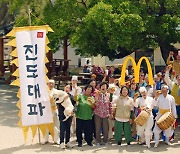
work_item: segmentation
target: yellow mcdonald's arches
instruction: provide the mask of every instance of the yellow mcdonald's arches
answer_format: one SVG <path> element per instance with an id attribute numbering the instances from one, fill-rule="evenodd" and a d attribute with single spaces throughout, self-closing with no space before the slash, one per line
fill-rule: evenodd
<path id="1" fill-rule="evenodd" d="M 125 85 L 125 77 L 126 67 L 129 60 L 131 61 L 134 68 L 135 83 L 138 83 L 139 81 L 139 77 L 140 67 L 143 60 L 145 60 L 148 68 L 149 81 L 149 85 L 152 85 L 153 84 L 153 80 L 152 69 L 149 61 L 147 57 L 141 57 L 138 62 L 136 66 L 136 63 L 133 57 L 129 56 L 125 59 L 125 60 L 123 64 L 123 65 L 121 73 L 121 78 L 120 83 L 121 85 Z"/>
<path id="2" fill-rule="evenodd" d="M 122 70 L 121 73 L 121 78 L 120 83 L 121 85 L 125 85 L 125 77 L 126 67 L 129 60 L 131 61 L 135 71 L 137 66 L 136 67 L 136 63 L 133 57 L 129 56 L 125 59 L 125 60 L 123 64 Z M 135 83 L 138 83 L 139 79 L 140 78 L 135 75 Z"/>
<path id="3" fill-rule="evenodd" d="M 140 67 L 143 59 L 144 60 L 145 60 L 147 65 L 148 71 L 148 73 L 149 85 L 153 85 L 153 77 L 151 65 L 147 57 L 141 57 L 138 62 L 137 67 L 137 75 L 139 79 L 139 75 Z"/>

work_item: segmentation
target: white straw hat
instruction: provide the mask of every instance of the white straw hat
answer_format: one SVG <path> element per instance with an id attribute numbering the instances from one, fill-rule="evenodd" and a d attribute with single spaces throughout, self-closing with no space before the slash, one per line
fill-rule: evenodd
<path id="1" fill-rule="evenodd" d="M 147 92 L 146 88 L 144 87 L 140 87 L 139 90 L 140 93 L 145 92 Z"/>
<path id="2" fill-rule="evenodd" d="M 56 82 L 52 79 L 50 79 L 48 83 L 54 83 Z"/>
<path id="3" fill-rule="evenodd" d="M 70 80 L 74 80 L 78 81 L 78 76 L 74 76 L 76 75 L 72 76 L 72 79 Z"/>

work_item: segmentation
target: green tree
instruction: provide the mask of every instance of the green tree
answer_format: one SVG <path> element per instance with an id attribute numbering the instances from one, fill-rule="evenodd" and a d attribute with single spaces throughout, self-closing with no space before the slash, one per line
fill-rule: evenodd
<path id="1" fill-rule="evenodd" d="M 46 23 L 50 25 L 50 26 L 54 31 L 54 33 L 49 34 L 50 42 L 50 46 L 53 51 L 56 52 L 62 44 L 64 42 L 61 40 L 68 41 L 71 37 L 71 35 L 75 32 L 76 28 L 80 25 L 79 20 L 81 20 L 87 13 L 86 3 L 83 4 L 83 2 L 79 2 L 76 0 L 55 0 L 55 2 L 53 3 L 47 3 L 43 13 L 44 17 L 44 19 L 43 19 Z M 65 49 L 69 44 L 70 42 L 67 43 Z"/>
<path id="2" fill-rule="evenodd" d="M 78 44 L 79 49 L 78 47 L 77 51 L 82 54 L 89 55 L 93 55 L 95 56 L 99 54 L 103 56 L 107 56 L 111 59 L 120 58 L 125 56 L 131 53 L 134 49 L 138 49 L 137 44 L 141 45 L 141 40 L 139 36 L 144 30 L 143 22 L 142 18 L 138 14 L 139 10 L 131 4 L 132 3 L 127 1 L 122 2 L 118 1 L 118 3 L 114 3 L 110 4 L 102 2 L 98 3 L 88 10 L 88 14 L 83 18 L 82 23 L 79 27 L 77 27 L 76 32 L 72 37 L 72 41 L 74 45 Z"/>
<path id="3" fill-rule="evenodd" d="M 31 25 L 39 25 L 44 24 L 42 20 L 43 16 L 43 14 L 42 13 L 47 2 L 50 2 L 47 0 L 12 0 L 2 0 L 0 3 L 0 7 L 1 5 L 4 6 L 4 4 L 7 9 L 6 9 L 8 12 L 8 14 L 14 17 L 15 17 L 15 21 L 14 19 L 13 22 L 14 26 L 27 26 L 31 24 Z M 31 23 L 30 22 L 31 19 Z"/>
<path id="4" fill-rule="evenodd" d="M 71 40 L 74 46 L 78 47 L 77 52 L 83 55 L 95 55 L 100 54 L 103 56 L 107 56 L 111 59 L 124 57 L 129 54 L 138 49 L 147 49 L 151 47 L 156 48 L 154 47 L 160 46 L 160 47 L 164 60 L 166 60 L 173 43 L 179 42 L 180 38 L 180 34 L 177 28 L 180 23 L 179 16 L 179 6 L 180 4 L 178 0 L 170 1 L 172 0 L 138 0 L 134 1 L 126 0 L 101 0 L 101 3 L 97 0 L 93 7 L 88 10 L 88 14 L 83 18 L 81 25 L 76 28 L 76 33 L 73 34 Z"/>
<path id="5" fill-rule="evenodd" d="M 64 42 L 65 49 L 70 44 L 74 47 L 76 47 L 76 53 L 82 55 L 91 56 L 95 56 L 99 54 L 103 56 L 107 56 L 112 60 L 116 58 L 121 58 L 129 54 L 138 49 L 143 49 L 154 48 L 160 46 L 163 58 L 166 60 L 170 49 L 172 48 L 172 44 L 179 42 L 180 38 L 180 34 L 178 30 L 180 23 L 179 17 L 180 13 L 180 9 L 179 8 L 180 4 L 179 0 L 112 0 L 43 0 L 45 1 L 37 0 L 2 0 L 10 3 L 10 12 L 15 12 L 16 16 L 16 25 L 20 26 L 23 25 L 28 25 L 28 9 L 30 6 L 32 13 L 31 19 L 33 25 L 47 24 L 51 26 L 55 33 L 48 34 L 50 39 L 50 47 L 55 53 Z"/>

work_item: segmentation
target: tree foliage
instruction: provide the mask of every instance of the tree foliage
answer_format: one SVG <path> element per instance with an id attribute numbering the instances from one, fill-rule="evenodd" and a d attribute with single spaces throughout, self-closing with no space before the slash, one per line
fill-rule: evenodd
<path id="1" fill-rule="evenodd" d="M 180 2 L 177 0 L 172 1 L 170 0 L 138 0 L 134 1 L 126 0 L 103 0 L 96 3 L 93 7 L 89 9 L 88 14 L 83 18 L 82 23 L 76 30 L 71 39 L 74 46 L 80 47 L 76 50 L 81 54 L 95 55 L 100 54 L 103 56 L 107 56 L 111 59 L 124 57 L 132 52 L 137 49 L 143 49 L 154 48 L 160 46 L 162 50 L 165 60 L 167 57 L 168 49 L 170 49 L 172 43 L 179 42 L 180 38 L 180 34 L 177 28 L 180 24 L 179 15 L 179 9 Z"/>
<path id="2" fill-rule="evenodd" d="M 177 30 L 180 25 L 180 21 L 179 17 L 180 13 L 180 0 L 53 0 L 13 0 L 9 0 L 10 8 L 10 12 L 16 13 L 16 25 L 28 25 L 28 7 L 30 7 L 32 12 L 32 25 L 49 24 L 55 32 L 51 34 L 48 34 L 51 42 L 50 47 L 54 52 L 58 50 L 62 43 L 62 39 L 68 39 L 71 46 L 75 47 L 77 54 L 89 56 L 95 56 L 99 54 L 103 56 L 108 56 L 111 60 L 123 57 L 138 49 L 144 49 L 153 48 L 160 46 L 163 57 L 165 60 L 167 57 L 168 51 L 173 43 L 179 42 L 180 38 L 180 32 Z"/>
<path id="3" fill-rule="evenodd" d="M 83 5 L 82 3 L 78 3 L 78 1 L 76 0 L 57 0 L 53 3 L 47 3 L 47 4 L 44 10 L 44 21 L 49 24 L 54 31 L 54 33 L 48 35 L 51 41 L 50 46 L 51 48 L 54 52 L 58 50 L 62 43 L 63 38 L 70 39 L 71 35 L 75 32 L 76 28 L 80 25 L 79 21 L 87 14 L 87 10 Z"/>

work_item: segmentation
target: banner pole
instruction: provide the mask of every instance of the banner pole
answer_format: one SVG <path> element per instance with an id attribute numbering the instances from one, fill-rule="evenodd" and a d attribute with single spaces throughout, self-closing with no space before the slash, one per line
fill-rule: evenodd
<path id="1" fill-rule="evenodd" d="M 39 140 L 39 144 L 41 144 L 40 131 L 38 126 L 38 134 Z"/>
<path id="2" fill-rule="evenodd" d="M 31 13 L 30 6 L 28 6 L 28 11 L 29 21 L 30 27 L 31 25 Z"/>

